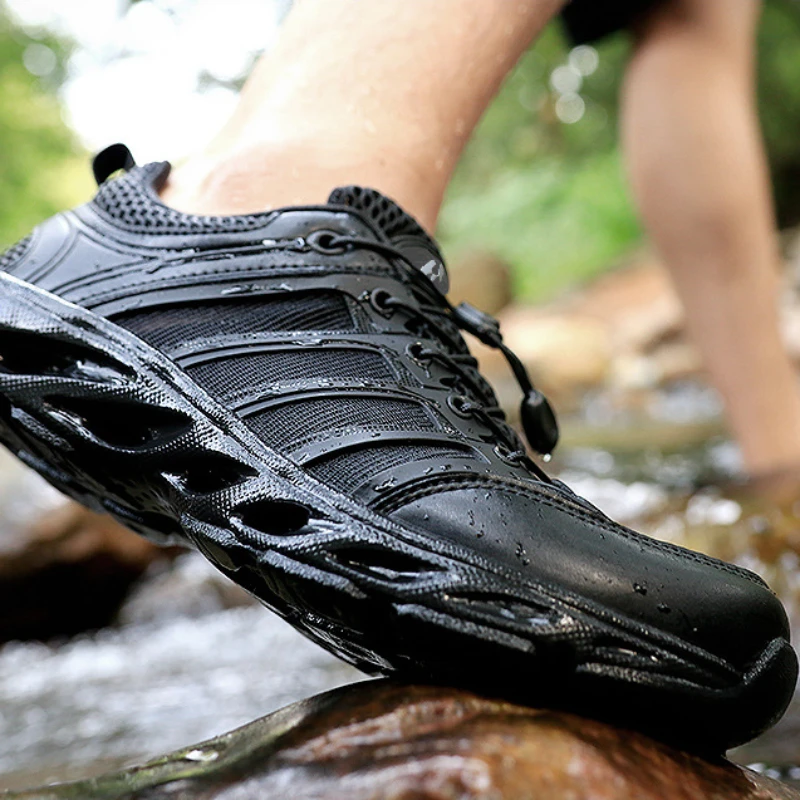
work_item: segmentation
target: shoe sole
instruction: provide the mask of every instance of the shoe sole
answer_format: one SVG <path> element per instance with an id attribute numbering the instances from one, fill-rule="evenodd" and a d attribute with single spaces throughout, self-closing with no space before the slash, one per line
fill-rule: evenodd
<path id="1" fill-rule="evenodd" d="M 751 738 L 779 718 L 791 696 L 796 668 L 793 650 L 783 638 L 772 641 L 745 672 L 694 646 L 555 587 L 526 582 L 466 550 L 398 526 L 326 487 L 258 440 L 239 419 L 209 396 L 163 354 L 108 320 L 5 273 L 0 273 L 0 441 L 59 490 L 91 508 L 109 513 L 134 530 L 160 543 L 189 541 L 226 574 L 310 638 L 366 672 L 458 685 L 528 703 L 572 709 L 648 731 L 661 738 L 716 752 Z"/>

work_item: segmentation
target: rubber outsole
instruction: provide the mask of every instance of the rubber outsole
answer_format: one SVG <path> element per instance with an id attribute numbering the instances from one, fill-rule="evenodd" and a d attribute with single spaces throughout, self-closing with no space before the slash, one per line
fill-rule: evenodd
<path id="1" fill-rule="evenodd" d="M 567 708 L 631 726 L 682 745 L 717 752 L 752 738 L 779 718 L 790 698 L 796 659 L 787 641 L 774 639 L 744 673 L 704 650 L 554 587 L 529 583 L 468 551 L 397 525 L 329 489 L 262 444 L 234 415 L 216 402 L 162 354 L 110 321 L 5 273 L 0 274 L 0 440 L 54 486 L 85 505 L 109 513 L 138 532 L 163 544 L 176 539 L 193 544 L 225 573 L 310 638 L 364 671 L 464 686 L 522 702 Z"/>

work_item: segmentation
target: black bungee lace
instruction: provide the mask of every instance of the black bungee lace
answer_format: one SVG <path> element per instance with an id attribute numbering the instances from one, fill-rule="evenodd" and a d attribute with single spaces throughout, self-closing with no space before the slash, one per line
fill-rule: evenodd
<path id="1" fill-rule="evenodd" d="M 495 318 L 467 303 L 454 306 L 439 292 L 447 316 L 460 330 L 470 333 L 487 346 L 500 351 L 508 363 L 523 394 L 520 410 L 521 423 L 527 439 L 534 451 L 547 458 L 558 443 L 559 432 L 556 418 L 548 399 L 533 384 L 522 361 L 503 341 L 499 323 Z M 419 362 L 437 360 L 458 377 L 454 388 L 468 386 L 485 401 L 490 397 L 488 384 L 484 387 L 470 374 L 470 370 L 477 372 L 477 361 L 467 353 L 459 353 L 463 346 L 432 319 L 430 315 L 443 315 L 441 307 L 427 305 L 413 306 L 392 295 L 387 289 L 377 288 L 369 295 L 370 303 L 382 314 L 400 311 L 421 322 L 424 328 L 431 329 L 456 352 L 448 353 L 424 347 L 420 341 L 409 346 L 409 355 Z M 526 464 L 539 474 L 540 470 L 529 458 L 513 430 L 505 421 L 505 415 L 495 402 L 476 403 L 464 394 L 450 396 L 448 404 L 456 414 L 476 417 L 505 444 L 494 446 L 498 456 L 513 464 Z M 370 239 L 324 231 L 317 231 L 305 239 L 305 244 L 324 255 L 338 255 L 351 248 L 370 249 L 410 267 L 415 280 L 423 276 L 403 252 L 388 244 Z"/>

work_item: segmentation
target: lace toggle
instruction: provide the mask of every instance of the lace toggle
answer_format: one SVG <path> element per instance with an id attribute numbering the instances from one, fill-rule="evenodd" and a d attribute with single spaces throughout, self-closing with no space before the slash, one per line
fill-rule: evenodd
<path id="1" fill-rule="evenodd" d="M 464 302 L 452 307 L 452 316 L 461 329 L 471 334 L 484 344 L 500 351 L 508 362 L 524 395 L 520 407 L 520 419 L 527 439 L 532 448 L 542 455 L 549 455 L 556 447 L 559 437 L 559 430 L 555 413 L 545 395 L 534 386 L 524 365 L 519 358 L 503 341 L 498 320 L 468 303 Z"/>

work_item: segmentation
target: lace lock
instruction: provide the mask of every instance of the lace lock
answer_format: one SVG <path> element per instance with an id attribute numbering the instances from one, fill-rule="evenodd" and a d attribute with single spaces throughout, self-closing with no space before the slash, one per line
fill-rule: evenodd
<path id="1" fill-rule="evenodd" d="M 555 414 L 547 398 L 539 390 L 531 389 L 526 394 L 520 405 L 520 418 L 527 439 L 532 448 L 541 455 L 549 455 L 555 448 L 559 439 L 559 428 Z"/>
<path id="2" fill-rule="evenodd" d="M 487 313 L 480 310 L 465 301 L 453 308 L 453 313 L 460 327 L 473 335 L 485 344 L 497 346 L 502 340 L 499 321 Z"/>

